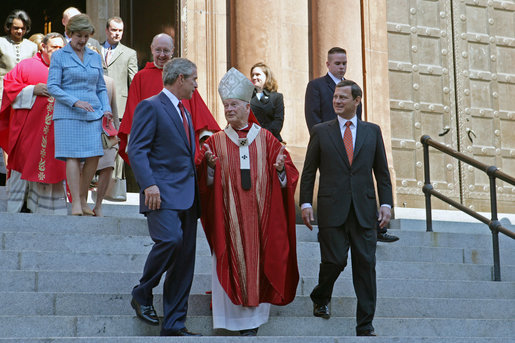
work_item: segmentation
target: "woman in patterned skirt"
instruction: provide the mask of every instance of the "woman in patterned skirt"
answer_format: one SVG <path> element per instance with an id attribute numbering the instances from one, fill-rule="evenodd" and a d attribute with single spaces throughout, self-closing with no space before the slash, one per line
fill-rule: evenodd
<path id="1" fill-rule="evenodd" d="M 53 117 L 55 136 L 55 157 L 66 161 L 67 182 L 72 198 L 72 215 L 94 215 L 87 203 L 88 188 L 97 168 L 98 160 L 104 154 L 101 140 L 102 120 L 104 116 L 111 120 L 112 116 L 103 75 L 102 62 L 100 55 L 86 47 L 89 37 L 95 32 L 88 15 L 80 14 L 71 18 L 66 26 L 66 33 L 71 39 L 70 43 L 60 50 L 53 54 L 49 70 L 48 85 L 48 90 L 56 100 Z M 81 161 L 85 162 L 81 170 Z"/>

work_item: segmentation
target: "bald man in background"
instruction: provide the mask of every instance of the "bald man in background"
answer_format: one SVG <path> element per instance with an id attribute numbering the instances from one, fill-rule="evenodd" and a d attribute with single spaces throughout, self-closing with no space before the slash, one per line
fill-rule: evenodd
<path id="1" fill-rule="evenodd" d="M 67 9 L 63 11 L 62 19 L 62 23 L 65 28 L 70 18 L 71 18 L 76 15 L 81 14 L 80 10 L 74 7 L 68 7 Z M 95 47 L 98 51 L 101 51 L 101 46 L 97 39 L 90 37 L 88 41 L 87 45 Z M 68 37 L 65 31 L 63 35 L 65 38 L 67 43 L 69 43 L 72 37 Z"/>
<path id="2" fill-rule="evenodd" d="M 165 33 L 155 35 L 150 46 L 153 58 L 153 62 L 147 62 L 144 68 L 136 74 L 130 86 L 125 111 L 118 135 L 120 139 L 120 144 L 119 155 L 127 162 L 129 162 L 126 150 L 132 125 L 134 113 L 137 106 L 141 101 L 157 94 L 162 90 L 162 83 L 163 67 L 167 62 L 171 60 L 174 52 L 174 43 L 172 37 Z M 195 139 L 198 144 L 203 137 L 207 138 L 214 132 L 218 132 L 220 128 L 197 90 L 195 88 L 192 98 L 183 100 L 184 107 L 188 110 L 192 117 L 192 122 L 195 133 Z M 196 144 L 196 154 L 199 150 Z"/>

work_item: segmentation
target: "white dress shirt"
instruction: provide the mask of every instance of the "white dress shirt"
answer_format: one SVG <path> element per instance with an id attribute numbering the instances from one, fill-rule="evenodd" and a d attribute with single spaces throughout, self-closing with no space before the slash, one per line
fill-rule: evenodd
<path id="1" fill-rule="evenodd" d="M 328 73 L 328 74 L 335 83 L 336 84 L 337 84 L 345 79 L 341 78 L 343 79 L 336 78 L 329 70 Z"/>
<path id="2" fill-rule="evenodd" d="M 345 119 L 339 116 L 337 116 L 341 133 L 342 139 L 343 140 L 344 135 L 346 128 L 347 130 L 346 123 L 348 120 L 352 123 L 349 128 L 351 130 L 353 143 L 353 151 L 355 150 L 355 146 L 357 129 L 357 116 L 355 115 L 349 120 Z M 302 210 L 306 208 L 310 208 L 313 206 L 309 203 L 304 203 L 300 205 Z M 388 204 L 381 204 L 381 206 L 384 206 L 390 208 L 392 207 Z M 328 73 L 332 76 L 333 78 L 332 74 Z"/>
<path id="3" fill-rule="evenodd" d="M 168 97 L 174 106 L 177 111 L 178 114 L 181 121 L 182 123 L 183 121 L 180 109 L 178 105 L 179 105 L 180 100 L 171 92 L 168 89 L 164 88 L 163 88 L 162 92 Z M 186 117 L 187 119 L 187 116 Z"/>

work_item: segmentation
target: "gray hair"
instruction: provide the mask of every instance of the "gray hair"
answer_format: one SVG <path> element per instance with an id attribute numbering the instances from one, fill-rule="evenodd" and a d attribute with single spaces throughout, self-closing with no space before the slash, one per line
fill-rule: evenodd
<path id="1" fill-rule="evenodd" d="M 172 85 L 177 79 L 181 73 L 186 79 L 193 74 L 197 68 L 195 64 L 189 60 L 185 58 L 174 58 L 165 64 L 163 70 L 163 81 L 164 85 Z"/>
<path id="2" fill-rule="evenodd" d="M 59 33 L 55 32 L 51 32 L 47 34 L 43 37 L 43 38 L 41 42 L 46 45 L 50 39 L 59 38 L 63 41 L 64 44 L 66 44 L 66 41 L 64 37 Z"/>

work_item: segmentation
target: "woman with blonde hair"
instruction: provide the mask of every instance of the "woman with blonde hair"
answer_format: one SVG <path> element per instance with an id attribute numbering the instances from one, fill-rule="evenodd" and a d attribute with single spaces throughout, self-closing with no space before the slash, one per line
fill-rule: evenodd
<path id="1" fill-rule="evenodd" d="M 55 157 L 66 161 L 66 168 L 67 182 L 72 198 L 72 215 L 95 215 L 87 203 L 87 196 L 90 183 L 96 171 L 99 159 L 104 153 L 101 139 L 102 127 L 102 118 L 105 116 L 112 121 L 111 109 L 103 75 L 102 59 L 100 55 L 91 50 L 86 48 L 89 37 L 95 32 L 88 15 L 80 14 L 71 18 L 66 26 L 66 35 L 72 39 L 64 48 L 54 53 L 50 66 L 48 81 L 48 89 L 50 93 L 56 100 L 53 116 L 55 135 Z M 84 164 L 81 171 L 82 160 Z"/>
<path id="2" fill-rule="evenodd" d="M 35 33 L 29 37 L 29 41 L 30 41 L 37 45 L 38 47 L 38 49 L 39 53 L 42 49 L 42 46 L 41 46 L 44 36 L 42 33 Z"/>

